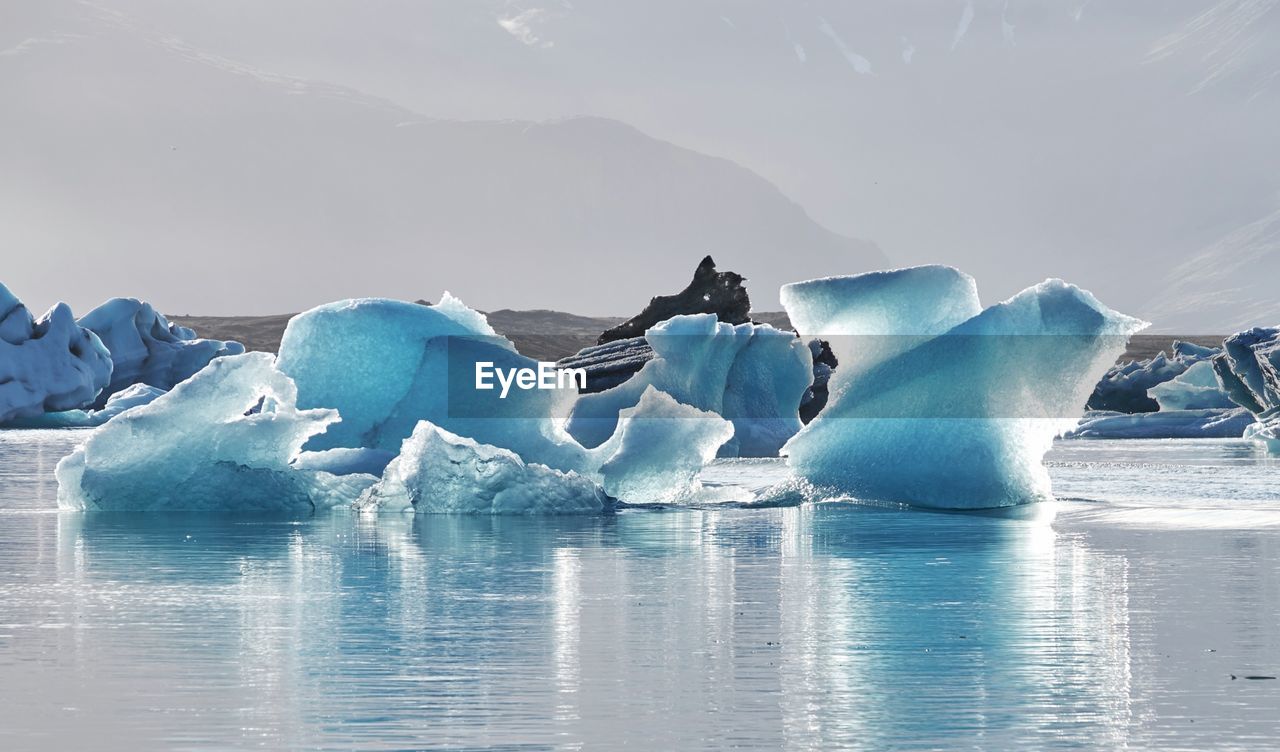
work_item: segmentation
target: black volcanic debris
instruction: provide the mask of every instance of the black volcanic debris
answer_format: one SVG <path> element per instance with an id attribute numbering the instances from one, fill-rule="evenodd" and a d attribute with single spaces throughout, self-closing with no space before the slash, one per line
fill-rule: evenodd
<path id="1" fill-rule="evenodd" d="M 604 332 L 597 340 L 598 345 L 625 339 L 642 337 L 647 329 L 676 315 L 689 314 L 714 313 L 720 321 L 738 325 L 748 321 L 751 306 L 747 290 L 742 284 L 746 278 L 732 271 L 718 272 L 712 257 L 708 255 L 699 264 L 689 285 L 678 294 L 654 297 L 641 313 L 623 323 Z"/>
<path id="2" fill-rule="evenodd" d="M 829 397 L 828 383 L 832 373 L 839 364 L 827 341 L 813 338 L 808 344 L 812 356 L 814 381 L 804 394 L 799 409 L 799 416 L 804 424 L 811 422 L 825 406 Z"/>
<path id="3" fill-rule="evenodd" d="M 655 355 L 645 338 L 641 336 L 587 347 L 575 354 L 556 362 L 559 368 L 583 368 L 587 371 L 586 388 L 579 391 L 592 393 L 606 390 L 625 382 Z"/>

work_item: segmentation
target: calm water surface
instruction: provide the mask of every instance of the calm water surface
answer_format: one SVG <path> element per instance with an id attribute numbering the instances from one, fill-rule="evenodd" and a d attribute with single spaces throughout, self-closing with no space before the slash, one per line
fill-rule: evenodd
<path id="1" fill-rule="evenodd" d="M 1011 517 L 916 512 L 839 503 L 763 509 L 634 510 L 592 519 L 365 518 L 343 511 L 303 520 L 58 513 L 51 469 L 80 436 L 75 432 L 0 431 L 0 749 L 457 748 L 543 749 L 1128 748 L 1141 749 L 1274 748 L 1280 745 L 1280 680 L 1246 678 L 1280 675 L 1280 470 L 1243 442 L 1066 442 L 1053 451 L 1051 469 L 1060 501 Z M 785 472 L 777 462 L 729 462 L 713 468 L 710 484 L 768 485 Z"/>

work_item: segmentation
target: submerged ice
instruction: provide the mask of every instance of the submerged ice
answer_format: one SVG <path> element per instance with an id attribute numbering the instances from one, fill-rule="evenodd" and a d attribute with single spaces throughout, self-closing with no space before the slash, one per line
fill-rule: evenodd
<path id="1" fill-rule="evenodd" d="M 1014 505 L 1049 497 L 1049 478 L 1041 461 L 1056 435 L 1074 425 L 1097 378 L 1123 350 L 1128 337 L 1146 324 L 1106 308 L 1087 292 L 1059 280 L 1048 280 L 996 305 L 982 310 L 972 278 L 950 267 L 930 266 L 789 284 L 781 291 L 784 307 L 802 335 L 828 339 L 840 363 L 832 379 L 828 406 L 783 448 L 793 471 L 815 486 L 861 498 L 941 508 L 982 508 Z"/>

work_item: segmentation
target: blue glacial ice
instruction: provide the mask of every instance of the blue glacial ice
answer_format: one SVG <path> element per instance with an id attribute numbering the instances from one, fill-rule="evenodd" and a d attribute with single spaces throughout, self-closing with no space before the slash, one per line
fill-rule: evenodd
<path id="1" fill-rule="evenodd" d="M 0 423 L 39 416 L 45 413 L 73 410 L 89 406 L 110 381 L 112 370 L 110 354 L 97 335 L 77 324 L 69 307 L 60 302 L 37 321 L 28 310 L 4 285 L 0 283 Z"/>
<path id="2" fill-rule="evenodd" d="M 7 424 L 8 427 L 21 428 L 57 428 L 90 427 L 98 426 L 129 409 L 147 404 L 165 393 L 165 390 L 143 384 L 135 384 L 112 395 L 101 409 L 83 410 L 79 409 L 57 412 L 50 412 L 29 418 L 17 419 Z"/>
<path id="3" fill-rule="evenodd" d="M 697 476 L 716 455 L 718 449 L 733 438 L 736 426 L 715 413 L 701 410 L 679 402 L 651 385 L 646 387 L 636 405 L 620 409 L 615 432 L 607 441 L 591 451 L 591 467 L 609 495 L 620 500 L 635 503 L 680 503 L 695 497 L 702 488 Z"/>
<path id="4" fill-rule="evenodd" d="M 424 420 L 419 422 L 396 458 L 391 461 L 380 480 L 364 492 L 357 503 L 358 508 L 392 512 L 410 509 L 420 513 L 498 514 L 597 514 L 609 508 L 612 502 L 596 482 L 572 471 L 566 473 L 535 463 L 527 463 L 514 452 L 457 435 Z"/>
<path id="5" fill-rule="evenodd" d="M 308 439 L 339 419 L 335 411 L 327 409 L 298 410 L 294 382 L 274 368 L 272 356 L 261 352 L 215 359 L 199 373 L 147 404 L 125 411 L 96 429 L 74 452 L 59 462 L 56 471 L 59 506 L 66 509 L 124 511 L 215 511 L 299 513 L 349 502 L 376 479 L 366 475 L 336 476 L 327 472 L 299 469 L 290 465 Z"/>
<path id="6" fill-rule="evenodd" d="M 1231 400 L 1249 411 L 1255 420 L 1244 435 L 1255 440 L 1267 448 L 1269 453 L 1280 454 L 1280 328 L 1255 328 L 1231 336 L 1224 341 L 1224 352 L 1212 360 L 1215 371 Z"/>
<path id="7" fill-rule="evenodd" d="M 950 267 L 928 266 L 848 277 L 823 279 L 783 286 L 782 302 L 800 334 L 828 339 L 839 360 L 827 407 L 783 448 L 793 472 L 826 493 L 937 508 L 984 508 L 1008 506 L 1049 498 L 1051 484 L 1041 461 L 1056 435 L 1074 426 L 1098 377 L 1124 349 L 1127 338 L 1146 324 L 1108 309 L 1087 292 L 1058 280 L 1048 280 L 996 305 L 982 310 L 972 278 Z"/>
<path id="8" fill-rule="evenodd" d="M 1120 368 L 1126 374 L 1123 379 L 1103 380 L 1115 387 L 1127 379 L 1128 387 L 1157 377 L 1166 378 L 1170 372 L 1182 369 L 1178 374 L 1149 388 L 1147 394 L 1159 409 L 1155 412 L 1088 411 L 1075 428 L 1065 435 L 1069 438 L 1094 438 L 1117 439 L 1142 438 L 1239 438 L 1253 421 L 1252 415 L 1231 400 L 1216 374 L 1211 358 L 1223 351 L 1177 342 L 1173 359 L 1165 358 L 1163 353 L 1148 361 L 1131 362 Z M 1114 368 L 1109 374 L 1121 373 Z"/>
<path id="9" fill-rule="evenodd" d="M 96 333 L 110 353 L 113 369 L 109 383 L 99 395 L 94 407 L 102 407 L 112 395 L 134 384 L 143 384 L 167 390 L 199 371 L 213 358 L 244 353 L 244 346 L 238 343 L 198 338 L 194 331 L 171 323 L 149 304 L 132 298 L 113 298 L 95 308 L 79 319 L 79 325 Z"/>
<path id="10" fill-rule="evenodd" d="M 1162 352 L 1152 358 L 1113 365 L 1099 381 L 1089 399 L 1087 405 L 1090 410 L 1128 413 L 1151 412 L 1162 409 L 1155 395 L 1151 390 L 1180 376 L 1197 363 L 1208 361 L 1221 352 L 1221 348 L 1211 348 L 1175 340 L 1171 357 Z M 1208 409 L 1211 405 L 1206 405 L 1202 408 L 1174 408 L 1171 406 L 1163 409 Z M 1217 405 L 1222 408 L 1234 405 Z"/>
<path id="11" fill-rule="evenodd" d="M 650 328 L 644 336 L 656 354 L 632 378 L 608 390 L 579 397 L 567 427 L 569 433 L 586 447 L 597 447 L 614 435 L 621 411 L 636 406 L 649 388 L 655 388 L 684 404 L 720 415 L 734 423 L 734 436 L 720 449 L 720 456 L 775 457 L 783 444 L 800 429 L 799 406 L 814 377 L 809 346 L 790 332 L 779 331 L 768 325 L 741 324 L 734 325 L 718 321 L 714 314 L 678 315 Z"/>
<path id="12" fill-rule="evenodd" d="M 1220 438 L 1240 438 L 1254 421 L 1253 417 L 1246 409 L 1237 407 L 1233 409 L 1191 409 L 1161 410 L 1157 412 L 1123 413 L 1112 411 L 1093 411 L 1086 413 L 1077 426 L 1066 434 L 1066 438 L 1097 439 L 1151 439 L 1180 438 L 1197 439 Z"/>
<path id="13" fill-rule="evenodd" d="M 577 394 L 567 390 L 513 390 L 503 399 L 496 390 L 482 393 L 474 389 L 475 362 L 488 361 L 502 368 L 535 367 L 536 362 L 517 353 L 509 341 L 497 335 L 482 315 L 446 293 L 440 303 L 431 306 L 385 299 L 345 300 L 321 306 L 291 318 L 283 336 L 276 365 L 296 382 L 299 407 L 336 409 L 343 419 L 309 442 L 306 449 L 367 448 L 396 452 L 423 419 L 449 432 L 516 452 L 525 460 L 565 470 L 581 467 L 585 461 L 583 449 L 565 435 L 562 422 Z"/>
<path id="14" fill-rule="evenodd" d="M 633 503 L 680 503 L 694 498 L 702 488 L 697 476 L 714 457 L 718 448 L 733 436 L 733 425 L 714 413 L 696 410 L 649 386 L 636 406 L 622 410 L 615 434 L 602 445 L 585 454 L 582 466 L 565 472 L 523 460 L 517 453 L 454 434 L 422 420 L 386 469 L 379 483 L 365 492 L 357 506 L 368 510 L 397 511 L 409 508 L 426 513 L 526 514 L 531 513 L 583 514 L 604 511 L 618 501 Z"/>

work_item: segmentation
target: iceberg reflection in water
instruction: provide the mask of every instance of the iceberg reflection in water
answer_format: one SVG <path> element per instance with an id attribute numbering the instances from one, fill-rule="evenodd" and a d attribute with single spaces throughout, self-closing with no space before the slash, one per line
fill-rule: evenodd
<path id="1" fill-rule="evenodd" d="M 1221 743 L 1267 745 L 1280 729 L 1279 683 L 1229 678 L 1280 670 L 1280 526 L 1232 530 L 1101 525 L 1076 509 L 1109 506 L 1101 500 L 1062 503 L 1054 520 L 907 511 L 836 503 L 767 509 L 634 510 L 592 518 L 368 517 L 341 511 L 299 520 L 184 515 L 56 513 L 47 480 L 66 434 L 45 433 L 55 445 L 0 436 L 0 748 L 23 748 L 37 732 L 47 744 L 137 749 L 250 747 L 411 748 L 446 746 L 721 748 L 732 745 L 774 749 L 1093 746 L 1206 747 Z M 1095 487 L 1105 478 L 1104 441 L 1087 445 Z M 1070 451 L 1054 453 L 1055 473 L 1071 462 Z"/>

